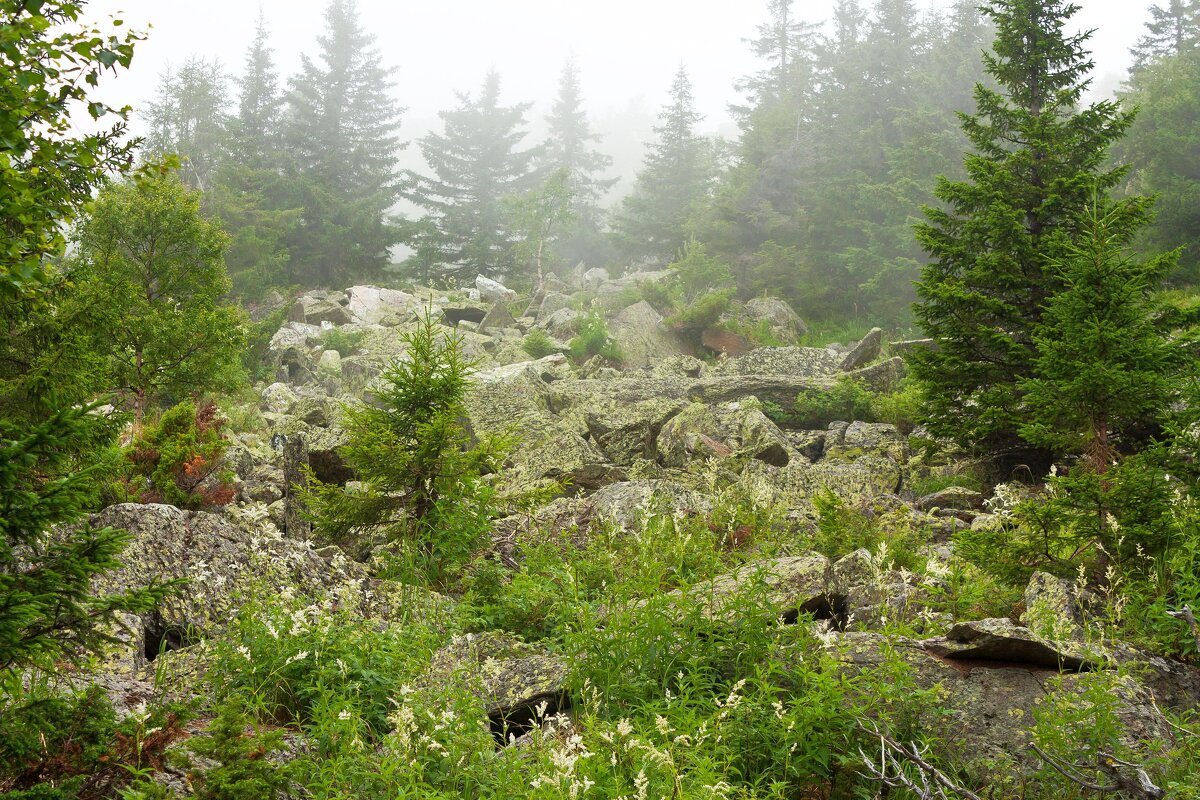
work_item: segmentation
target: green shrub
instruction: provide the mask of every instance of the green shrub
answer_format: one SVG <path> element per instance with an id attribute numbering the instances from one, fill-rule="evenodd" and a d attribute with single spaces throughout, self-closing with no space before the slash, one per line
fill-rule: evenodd
<path id="1" fill-rule="evenodd" d="M 802 391 L 796 398 L 794 410 L 790 412 L 782 410 L 777 406 L 768 406 L 768 414 L 778 422 L 792 428 L 811 430 L 822 430 L 835 421 L 858 421 L 875 422 L 874 397 L 862 382 L 841 376 L 830 390 L 813 389 Z"/>
<path id="2" fill-rule="evenodd" d="M 534 359 L 540 359 L 559 352 L 559 347 L 545 331 L 539 328 L 534 328 L 523 338 L 522 349 Z"/>
<path id="3" fill-rule="evenodd" d="M 143 503 L 166 503 L 190 510 L 226 505 L 233 500 L 235 490 L 223 465 L 223 457 L 228 443 L 221 430 L 225 422 L 219 417 L 216 404 L 211 401 L 199 407 L 190 402 L 183 402 L 165 412 L 157 424 L 146 427 L 135 439 L 127 451 L 121 490 L 131 501 Z"/>
<path id="4" fill-rule="evenodd" d="M 194 774 L 192 781 L 196 797 L 200 800 L 266 800 L 287 796 L 294 768 L 289 764 L 278 764 L 275 758 L 284 747 L 282 731 L 256 732 L 246 733 L 254 722 L 242 707 L 226 702 L 208 728 L 207 735 L 193 739 L 189 749 L 213 765 Z"/>
<path id="5" fill-rule="evenodd" d="M 413 332 L 404 335 L 409 357 L 386 368 L 373 403 L 347 407 L 343 423 L 350 440 L 341 453 L 361 484 L 358 488 L 323 483 L 312 475 L 301 497 L 321 536 L 362 556 L 378 545 L 384 545 L 391 570 L 398 576 L 444 585 L 467 561 L 485 537 L 495 510 L 494 491 L 482 477 L 497 470 L 509 445 L 498 437 L 485 438 L 473 446 L 464 424 L 464 400 L 472 364 L 463 353 L 461 335 L 445 331 L 427 314 Z"/>
<path id="6" fill-rule="evenodd" d="M 704 331 L 715 325 L 720 318 L 731 306 L 736 291 L 731 288 L 709 291 L 666 319 L 665 323 L 670 327 L 688 336 L 697 337 Z"/>
<path id="7" fill-rule="evenodd" d="M 241 353 L 241 363 L 245 373 L 249 378 L 248 383 L 273 381 L 271 366 L 268 362 L 269 345 L 275 334 L 287 319 L 289 308 L 285 306 L 271 312 L 261 320 L 248 326 L 246 347 Z"/>
<path id="8" fill-rule="evenodd" d="M 166 748 L 187 735 L 181 724 L 186 720 L 180 707 L 134 710 L 133 714 L 119 720 L 104 690 L 96 685 L 78 693 L 64 694 L 44 684 L 35 684 L 19 704 L 0 703 L 0 784 L 6 798 L 69 800 L 76 798 L 108 796 L 140 775 L 162 765 Z"/>
<path id="9" fill-rule="evenodd" d="M 319 339 L 322 347 L 327 350 L 336 350 L 342 358 L 351 355 L 360 347 L 366 335 L 366 331 L 346 331 L 338 326 L 321 332 Z"/>
<path id="10" fill-rule="evenodd" d="M 598 355 L 610 362 L 620 363 L 622 356 L 619 348 L 612 339 L 606 324 L 599 310 L 593 307 L 578 323 L 578 334 L 569 342 L 569 351 L 571 356 L 578 364 Z"/>

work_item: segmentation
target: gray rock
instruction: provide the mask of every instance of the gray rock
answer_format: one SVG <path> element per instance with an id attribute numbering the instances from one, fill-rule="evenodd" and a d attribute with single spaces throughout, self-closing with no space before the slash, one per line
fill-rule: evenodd
<path id="1" fill-rule="evenodd" d="M 759 297 L 747 301 L 745 305 L 745 314 L 751 322 L 766 322 L 772 335 L 784 342 L 797 342 L 808 333 L 807 326 L 786 301 L 775 297 Z"/>
<path id="2" fill-rule="evenodd" d="M 478 329 L 481 333 L 488 332 L 499 329 L 514 328 L 516 323 L 504 302 L 496 302 L 487 313 L 483 319 L 479 322 Z"/>
<path id="3" fill-rule="evenodd" d="M 873 391 L 884 393 L 891 392 L 897 389 L 907 372 L 903 359 L 898 356 L 873 365 L 845 373 L 846 378 L 860 382 Z"/>
<path id="4" fill-rule="evenodd" d="M 919 498 L 915 503 L 915 507 L 922 511 L 930 511 L 934 509 L 948 509 L 962 511 L 973 511 L 982 510 L 984 503 L 984 498 L 980 492 L 964 487 L 952 486 Z"/>
<path id="5" fill-rule="evenodd" d="M 1077 672 L 1102 668 L 1105 662 L 1077 642 L 1052 641 L 1043 638 L 1007 619 L 987 619 L 958 623 L 943 637 L 924 641 L 924 646 L 932 653 L 954 660 L 983 660 Z"/>
<path id="6" fill-rule="evenodd" d="M 277 382 L 266 387 L 262 392 L 262 399 L 261 406 L 262 410 L 280 414 L 286 413 L 298 399 L 296 394 L 285 383 Z"/>
<path id="7" fill-rule="evenodd" d="M 516 292 L 498 282 L 482 276 L 476 276 L 475 287 L 478 291 L 481 300 L 488 303 L 508 302 L 516 299 Z"/>
<path id="8" fill-rule="evenodd" d="M 868 423 L 856 421 L 842 428 L 832 426 L 827 435 L 823 458 L 832 459 L 852 460 L 862 455 L 870 455 L 888 458 L 901 464 L 908 461 L 908 441 L 893 425 L 880 423 Z"/>
<path id="9" fill-rule="evenodd" d="M 421 310 L 421 301 L 413 295 L 404 292 L 372 286 L 355 286 L 346 291 L 348 302 L 346 308 L 355 321 L 364 324 L 377 324 L 394 325 L 411 318 L 413 314 Z"/>
<path id="10" fill-rule="evenodd" d="M 611 336 L 621 351 L 623 365 L 633 368 L 652 366 L 664 359 L 684 352 L 683 345 L 675 335 L 663 326 L 663 317 L 648 303 L 642 300 L 618 313 L 610 325 Z"/>
<path id="11" fill-rule="evenodd" d="M 799 614 L 812 614 L 818 618 L 832 618 L 844 600 L 837 593 L 837 583 L 830 560 L 819 553 L 749 562 L 732 572 L 696 586 L 688 591 L 688 596 L 702 605 L 704 615 L 712 619 L 735 620 L 744 614 L 745 592 L 762 591 L 762 599 L 788 620 L 795 620 Z"/>
<path id="12" fill-rule="evenodd" d="M 565 659 L 541 647 L 524 643 L 510 635 L 498 632 L 459 635 L 434 655 L 424 680 L 425 687 L 435 693 L 464 685 L 482 701 L 485 713 L 496 723 L 503 723 L 517 716 L 529 717 L 544 702 L 544 714 L 553 714 L 565 700 L 569 667 Z"/>
<path id="13" fill-rule="evenodd" d="M 844 358 L 839 366 L 842 371 L 853 371 L 866 366 L 878 358 L 882 350 L 883 336 L 882 328 L 874 328 L 866 334 Z"/>
<path id="14" fill-rule="evenodd" d="M 542 328 L 554 339 L 566 341 L 575 335 L 579 321 L 581 317 L 580 313 L 570 308 L 561 308 L 543 319 L 539 320 L 538 327 Z"/>
<path id="15" fill-rule="evenodd" d="M 758 348 L 744 355 L 725 360 L 712 370 L 712 375 L 765 375 L 815 379 L 832 377 L 837 373 L 840 363 L 837 355 L 826 349 L 795 347 L 779 347 L 775 348 Z"/>
<path id="16" fill-rule="evenodd" d="M 657 450 L 660 461 L 667 467 L 685 468 L 695 461 L 730 458 L 755 459 L 781 468 L 800 456 L 791 447 L 789 440 L 762 412 L 759 404 L 752 402 L 732 402 L 714 407 L 692 403 L 664 424 L 657 440 Z"/>
<path id="17" fill-rule="evenodd" d="M 336 377 L 340 377 L 342 373 L 342 360 L 339 351 L 331 349 L 322 352 L 317 364 L 317 371 L 319 376 L 326 377 L 331 376 Z"/>
<path id="18" fill-rule="evenodd" d="M 549 292 L 543 298 L 536 311 L 536 320 L 539 324 L 545 322 L 550 316 L 559 311 L 570 308 L 572 304 L 572 299 L 567 295 L 553 292 Z"/>

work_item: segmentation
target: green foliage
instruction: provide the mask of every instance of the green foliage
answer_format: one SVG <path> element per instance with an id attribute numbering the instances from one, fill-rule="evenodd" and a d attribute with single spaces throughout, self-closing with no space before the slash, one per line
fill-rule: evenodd
<path id="1" fill-rule="evenodd" d="M 1137 430 L 1152 430 L 1178 392 L 1184 354 L 1179 344 L 1166 337 L 1158 326 L 1159 305 L 1149 298 L 1173 263 L 1173 255 L 1141 263 L 1128 258 L 1123 252 L 1131 236 L 1148 218 L 1149 201 L 1136 199 L 1110 205 L 1095 202 L 1080 225 L 1081 242 L 1066 247 L 1066 261 L 1060 264 L 1062 291 L 1047 301 L 1041 325 L 1034 330 L 1035 355 L 1032 377 L 1017 384 L 1030 406 L 1020 433 L 1026 440 L 1061 452 L 1086 453 L 1090 467 L 1102 473 L 1119 450 L 1129 450 L 1137 444 Z"/>
<path id="2" fill-rule="evenodd" d="M 500 74 L 490 70 L 477 97 L 461 94 L 458 108 L 441 112 L 443 133 L 431 132 L 420 139 L 421 151 L 433 174 L 426 176 L 409 171 L 406 197 L 427 211 L 426 219 L 410 228 L 410 242 L 419 257 L 411 266 L 427 270 L 431 259 L 454 265 L 443 277 L 497 276 L 512 263 L 511 233 L 506 223 L 502 199 L 531 188 L 534 181 L 533 162 L 536 150 L 517 148 L 526 135 L 524 118 L 531 104 L 500 105 Z M 526 210 L 548 222 L 566 209 L 559 203 L 570 188 L 564 181 L 556 192 L 540 195 L 540 202 L 527 197 Z"/>
<path id="3" fill-rule="evenodd" d="M 336 350 L 340 356 L 345 357 L 354 354 L 362 343 L 366 335 L 366 331 L 346 331 L 339 327 L 335 327 L 321 332 L 319 340 L 324 350 Z"/>
<path id="4" fill-rule="evenodd" d="M 559 352 L 560 348 L 546 332 L 539 328 L 534 328 L 522 339 L 522 349 L 534 359 L 540 359 Z"/>
<path id="5" fill-rule="evenodd" d="M 347 407 L 343 424 L 350 438 L 342 453 L 363 486 L 353 489 L 312 479 L 302 498 L 321 535 L 358 553 L 380 544 L 388 544 L 395 569 L 440 585 L 452 577 L 483 539 L 493 510 L 493 493 L 482 477 L 498 468 L 505 444 L 492 438 L 472 446 L 463 425 L 465 392 L 472 365 L 463 353 L 461 336 L 443 330 L 428 313 L 413 331 L 402 336 L 408 348 L 407 358 L 385 368 L 373 404 Z"/>
<path id="6" fill-rule="evenodd" d="M 1055 267 L 1068 259 L 1079 232 L 1079 221 L 1097 194 L 1102 197 L 1122 180 L 1123 171 L 1108 169 L 1109 149 L 1129 127 L 1133 117 L 1107 100 L 1081 106 L 1091 65 L 1085 50 L 1086 34 L 1067 35 L 1065 26 L 1078 8 L 1060 0 L 996 0 L 985 10 L 998 28 L 993 55 L 985 55 L 985 68 L 998 87 L 976 86 L 977 113 L 961 121 L 975 151 L 965 159 L 967 180 L 940 180 L 936 193 L 943 206 L 925 208 L 927 221 L 917 227 L 917 237 L 932 259 L 917 287 L 919 301 L 914 312 L 927 335 L 939 340 L 939 348 L 915 351 L 909 358 L 914 375 L 927 384 L 931 430 L 967 445 L 996 451 L 1029 452 L 1016 433 L 1027 418 L 1027 405 L 1019 386 L 1034 373 L 1034 332 L 1041 324 L 1048 301 L 1064 290 L 1063 277 Z"/>
<path id="7" fill-rule="evenodd" d="M 898 516 L 893 519 L 881 518 L 878 514 L 851 507 L 831 491 L 825 491 L 814 498 L 813 503 L 817 513 L 817 523 L 812 542 L 813 549 L 835 560 L 862 548 L 883 557 L 885 553 L 898 568 L 913 569 L 922 561 L 917 552 L 919 543 L 917 533 L 907 521 Z"/>
<path id="8" fill-rule="evenodd" d="M 824 429 L 833 421 L 854 421 L 875 422 L 873 393 L 862 382 L 851 378 L 840 377 L 830 390 L 812 389 L 801 392 L 797 397 L 794 411 L 785 417 L 789 426 L 802 429 Z"/>
<path id="9" fill-rule="evenodd" d="M 577 323 L 577 334 L 569 343 L 569 354 L 578 364 L 598 355 L 612 363 L 620 363 L 622 356 L 619 347 L 612 339 L 600 309 L 592 308 Z"/>
<path id="10" fill-rule="evenodd" d="M 570 226 L 574 220 L 572 175 L 569 168 L 561 167 L 549 175 L 540 186 L 529 191 L 504 198 L 502 204 L 515 239 L 513 247 L 513 262 L 518 274 L 529 274 L 535 289 L 540 290 L 544 282 L 545 268 L 555 262 L 554 245 L 559 230 Z"/>
<path id="11" fill-rule="evenodd" d="M 117 109 L 91 96 L 101 77 L 129 67 L 135 43 L 143 37 L 135 32 L 105 31 L 80 23 L 84 2 L 22 2 L 7 0 L 0 6 L 0 64 L 0 139 L 4 144 L 0 170 L 0 307 L 7 309 L 37 299 L 37 292 L 54 280 L 47 259 L 62 253 L 65 231 L 107 173 L 127 165 L 137 141 L 123 142 L 128 108 Z M 122 120 L 107 130 L 81 135 L 74 134 L 82 112 L 95 121 L 110 113 Z"/>
<path id="12" fill-rule="evenodd" d="M 149 611 L 161 600 L 168 587 L 161 585 L 98 597 L 91 593 L 92 578 L 119 566 L 119 556 L 128 540 L 126 533 L 110 528 L 94 529 L 86 525 L 56 536 L 52 527 L 78 521 L 110 465 L 99 462 L 80 468 L 71 457 L 82 441 L 97 439 L 96 427 L 102 423 L 86 408 L 57 413 L 41 424 L 18 430 L 0 419 L 0 657 L 0 693 L 19 692 L 22 671 L 28 668 L 52 669 L 57 660 L 73 658 L 110 639 L 108 631 L 120 613 Z"/>
<path id="13" fill-rule="evenodd" d="M 103 688 L 96 686 L 72 693 L 36 681 L 19 701 L 5 696 L 0 706 L 0 785 L 6 798 L 57 800 L 108 797 L 135 778 L 162 765 L 166 748 L 187 734 L 182 727 L 187 715 L 178 707 L 139 708 L 119 719 Z"/>
<path id="14" fill-rule="evenodd" d="M 169 175 L 157 175 L 107 187 L 100 195 L 90 219 L 83 225 L 80 237 L 80 257 L 71 274 L 79 286 L 79 303 L 108 310 L 113 318 L 89 331 L 94 348 L 107 360 L 105 386 L 119 390 L 132 401 L 139 421 L 153 403 L 236 384 L 240 377 L 236 366 L 246 335 L 241 312 L 221 302 L 230 287 L 223 260 L 228 237 L 199 213 L 200 197 Z"/>
<path id="15" fill-rule="evenodd" d="M 300 72 L 290 80 L 282 135 L 287 154 L 287 195 L 270 208 L 301 208 L 300 220 L 283 241 L 290 255 L 290 274 L 307 285 L 344 286 L 357 279 L 377 275 L 389 259 L 389 249 L 401 240 L 401 232 L 391 217 L 391 209 L 402 193 L 398 164 L 400 109 L 391 95 L 391 70 L 383 67 L 374 37 L 358 18 L 356 4 L 347 0 L 330 0 L 325 11 L 325 32 L 317 39 L 321 49 L 317 58 L 302 57 Z"/>
<path id="16" fill-rule="evenodd" d="M 695 111 L 691 83 L 682 65 L 672 82 L 670 102 L 662 108 L 655 131 L 657 139 L 651 143 L 631 194 L 623 202 L 612 223 L 620 249 L 630 256 L 651 258 L 663 263 L 668 262 L 688 240 L 688 220 L 709 194 L 716 172 L 716 162 L 713 145 L 695 130 L 702 117 Z"/>
<path id="17" fill-rule="evenodd" d="M 201 771 L 193 780 L 195 796 L 201 800 L 270 800 L 287 795 L 293 770 L 290 765 L 275 763 L 274 759 L 284 747 L 282 730 L 246 732 L 253 722 L 246 710 L 227 702 L 210 725 L 206 736 L 194 738 L 190 748 L 192 752 L 215 764 Z"/>
<path id="18" fill-rule="evenodd" d="M 704 294 L 688 306 L 666 318 L 665 323 L 670 327 L 694 338 L 698 338 L 701 333 L 715 325 L 722 315 L 728 311 L 732 303 L 735 289 L 728 289 L 712 291 Z"/>
<path id="19" fill-rule="evenodd" d="M 186 509 L 202 509 L 225 505 L 232 501 L 235 491 L 223 461 L 228 442 L 221 430 L 224 425 L 215 403 L 210 401 L 201 406 L 185 401 L 166 411 L 156 424 L 149 425 L 138 434 L 127 450 L 121 489 L 135 503 L 165 503 Z"/>
<path id="20" fill-rule="evenodd" d="M 1169 277 L 1174 281 L 1194 286 L 1200 283 L 1200 244 L 1200 180 L 1191 167 L 1200 153 L 1200 136 L 1197 125 L 1200 115 L 1200 50 L 1194 48 L 1152 63 L 1132 72 L 1122 102 L 1139 110 L 1126 138 L 1117 148 L 1118 158 L 1132 167 L 1128 183 L 1128 190 L 1155 197 L 1155 219 L 1147 228 L 1141 243 L 1148 253 L 1180 249 L 1180 258 L 1177 271 Z"/>
<path id="21" fill-rule="evenodd" d="M 285 306 L 269 313 L 258 322 L 250 325 L 247 334 L 246 345 L 241 354 L 241 364 L 243 372 L 247 375 L 251 383 L 260 382 L 270 382 L 274 379 L 268 363 L 269 345 L 275 334 L 286 320 L 289 309 Z"/>

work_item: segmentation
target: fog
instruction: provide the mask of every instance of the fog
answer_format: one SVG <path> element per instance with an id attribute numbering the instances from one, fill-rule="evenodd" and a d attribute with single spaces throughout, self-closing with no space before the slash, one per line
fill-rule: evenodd
<path id="1" fill-rule="evenodd" d="M 539 118 L 554 91 L 563 62 L 573 56 L 581 68 L 588 105 L 600 128 L 607 131 L 649 121 L 663 100 L 675 68 L 684 62 L 694 82 L 697 108 L 706 115 L 705 129 L 716 134 L 731 130 L 727 104 L 736 99 L 732 81 L 758 67 L 744 43 L 765 15 L 765 3 L 758 0 L 612 0 L 591 4 L 567 0 L 406 0 L 358 0 L 360 15 L 377 40 L 386 65 L 395 67 L 396 94 L 408 111 L 404 119 L 407 138 L 417 135 L 434 123 L 438 111 L 454 105 L 456 91 L 473 91 L 490 67 L 503 74 L 506 101 L 539 101 L 530 118 Z M 135 29 L 148 30 L 150 38 L 139 45 L 132 69 L 104 87 L 103 98 L 136 107 L 152 97 L 159 75 L 193 54 L 218 59 L 230 74 L 238 74 L 260 7 L 267 19 L 280 71 L 285 78 L 298 67 L 301 51 L 315 52 L 315 40 L 323 26 L 324 0 L 211 0 L 202 4 L 172 0 L 92 0 L 87 7 L 94 20 L 116 15 Z M 1096 30 L 1093 47 L 1097 64 L 1097 87 L 1112 88 L 1129 64 L 1128 49 L 1140 33 L 1147 14 L 1141 0 L 1082 0 L 1076 26 Z M 796 7 L 811 22 L 827 20 L 833 0 L 805 0 Z M 927 8 L 946 6 L 947 0 L 923 5 Z"/>

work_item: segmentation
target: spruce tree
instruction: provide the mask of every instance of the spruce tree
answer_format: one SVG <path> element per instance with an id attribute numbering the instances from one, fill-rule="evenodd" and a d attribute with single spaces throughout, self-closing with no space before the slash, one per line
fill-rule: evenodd
<path id="1" fill-rule="evenodd" d="M 1151 19 L 1146 23 L 1146 32 L 1131 50 L 1134 60 L 1132 71 L 1136 72 L 1166 58 L 1193 50 L 1200 44 L 1200 2 L 1196 0 L 1168 0 L 1167 6 L 1152 5 L 1149 10 Z"/>
<path id="2" fill-rule="evenodd" d="M 229 102 L 228 81 L 219 63 L 192 56 L 178 70 L 166 72 L 160 80 L 157 99 L 148 105 L 146 121 L 149 131 L 142 154 L 158 161 L 173 154 L 181 157 L 180 175 L 188 186 L 204 191 L 211 187 L 214 173 L 222 162 L 226 151 L 229 123 L 227 109 Z"/>
<path id="3" fill-rule="evenodd" d="M 1122 180 L 1122 171 L 1107 168 L 1110 147 L 1127 129 L 1133 117 L 1106 100 L 1081 107 L 1092 64 L 1084 48 L 1090 34 L 1067 35 L 1064 27 L 1078 8 L 1061 0 L 993 0 L 984 8 L 998 30 L 992 53 L 984 56 L 985 67 L 999 89 L 976 85 L 977 114 L 962 116 L 963 128 L 975 151 L 965 159 L 966 180 L 940 179 L 935 195 L 945 205 L 926 208 L 927 221 L 917 226 L 917 237 L 932 258 L 917 286 L 916 318 L 939 346 L 912 354 L 912 369 L 927 388 L 931 431 L 968 445 L 1011 454 L 1030 450 L 1017 433 L 1030 414 L 1021 384 L 1033 376 L 1036 348 L 1033 337 L 1048 301 L 1063 289 L 1063 278 L 1052 265 L 1064 262 L 1079 234 L 1078 221 L 1097 191 L 1103 196 Z"/>
<path id="4" fill-rule="evenodd" d="M 1149 220 L 1151 201 L 1138 197 L 1110 203 L 1099 198 L 1082 216 L 1078 241 L 1069 244 L 1061 262 L 1051 264 L 1063 289 L 1048 301 L 1040 325 L 1032 332 L 1036 349 L 1032 375 L 1017 387 L 1025 394 L 1029 412 L 1021 431 L 1025 439 L 1061 453 L 1083 454 L 1090 469 L 1103 473 L 1119 452 L 1133 450 L 1133 431 L 1150 427 L 1167 409 L 1178 385 L 1176 380 L 1184 350 L 1165 336 L 1155 321 L 1161 310 L 1151 298 L 1174 263 L 1175 253 L 1139 261 L 1126 254 L 1132 239 Z"/>
<path id="5" fill-rule="evenodd" d="M 1117 149 L 1119 158 L 1130 167 L 1129 191 L 1156 196 L 1154 221 L 1148 228 L 1142 243 L 1150 251 L 1182 249 L 1177 269 L 1171 282 L 1192 285 L 1200 284 L 1200 171 L 1195 167 L 1200 161 L 1200 49 L 1193 50 L 1158 61 L 1133 73 L 1122 97 L 1123 102 L 1138 109 L 1138 115 L 1125 139 Z"/>
<path id="6" fill-rule="evenodd" d="M 419 254 L 434 250 L 446 264 L 442 277 L 499 276 L 512 266 L 512 239 L 506 225 L 502 199 L 534 187 L 538 179 L 534 167 L 538 149 L 519 149 L 527 134 L 525 116 L 531 104 L 500 105 L 500 74 L 490 70 L 477 97 L 459 93 L 459 107 L 440 113 L 444 131 L 429 133 L 420 140 L 421 149 L 432 175 L 409 172 L 408 198 L 425 209 L 430 224 L 416 229 L 411 242 Z"/>
<path id="7" fill-rule="evenodd" d="M 747 95 L 747 105 L 736 105 L 731 108 L 744 129 L 749 125 L 753 114 L 766 112 L 782 104 L 788 104 L 799 114 L 808 113 L 807 105 L 816 86 L 814 49 L 819 25 L 799 21 L 793 8 L 794 0 L 767 0 L 768 21 L 758 26 L 758 37 L 748 42 L 754 55 L 766 64 L 764 70 L 735 82 L 735 88 Z"/>
<path id="8" fill-rule="evenodd" d="M 289 208 L 289 196 L 280 131 L 283 102 L 265 21 L 260 14 L 254 41 L 247 51 L 243 73 L 238 79 L 238 111 L 232 121 L 228 156 L 217 172 L 207 204 L 219 218 L 231 241 L 226 253 L 226 262 L 235 292 L 245 298 L 257 298 L 270 289 L 296 283 L 298 278 L 289 270 L 289 254 L 286 243 L 299 222 L 300 208 Z"/>
<path id="9" fill-rule="evenodd" d="M 671 262 L 689 237 L 689 220 L 709 195 L 716 173 L 713 144 L 695 131 L 703 117 L 695 111 L 691 83 L 685 68 L 681 64 L 672 84 L 669 101 L 660 112 L 659 123 L 654 130 L 658 140 L 651 143 L 631 195 L 626 198 L 614 221 L 615 231 L 622 250 L 629 256 L 649 258 L 664 265 Z"/>
<path id="10" fill-rule="evenodd" d="M 573 60 L 569 60 L 563 70 L 556 99 L 546 120 L 548 133 L 540 163 L 551 173 L 564 168 L 568 174 L 567 189 L 572 197 L 571 209 L 573 220 L 566 230 L 560 232 L 557 251 L 572 264 L 584 261 L 595 265 L 604 260 L 605 248 L 601 230 L 605 219 L 600 203 L 618 179 L 602 177 L 612 165 L 612 159 L 593 147 L 602 138 L 593 132 L 584 106 L 578 68 Z"/>
<path id="11" fill-rule="evenodd" d="M 332 0 L 326 10 L 326 32 L 318 39 L 321 54 L 315 59 L 303 56 L 300 73 L 293 78 L 287 95 L 284 128 L 295 192 L 291 205 L 303 208 L 301 223 L 287 241 L 297 276 L 306 282 L 334 286 L 377 275 L 388 262 L 390 248 L 400 240 L 399 228 L 390 218 L 391 209 L 400 196 L 397 135 L 401 110 L 391 96 L 391 71 L 383 67 L 372 36 L 361 26 L 355 0 Z"/>

